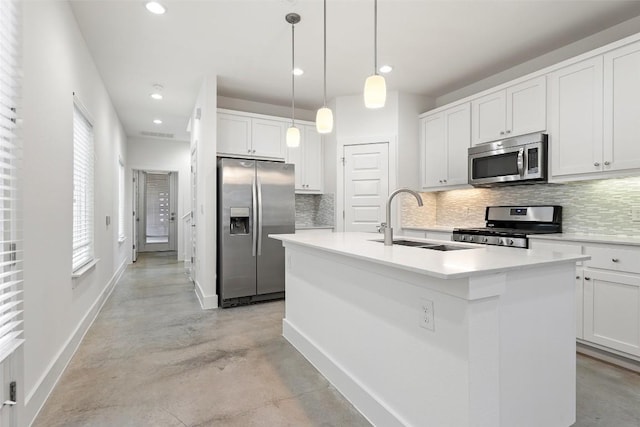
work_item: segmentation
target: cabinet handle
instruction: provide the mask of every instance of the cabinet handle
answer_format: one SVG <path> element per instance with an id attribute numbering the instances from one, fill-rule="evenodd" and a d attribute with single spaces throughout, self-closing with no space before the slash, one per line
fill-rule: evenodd
<path id="1" fill-rule="evenodd" d="M 594 166 L 598 167 L 599 165 L 600 167 L 600 163 L 598 162 L 594 162 Z"/>
<path id="2" fill-rule="evenodd" d="M 588 281 L 592 279 L 589 277 L 583 277 L 585 278 L 583 279 Z"/>
<path id="3" fill-rule="evenodd" d="M 604 164 L 605 165 L 610 165 L 610 162 L 609 161 L 605 161 Z"/>
<path id="4" fill-rule="evenodd" d="M 620 261 L 619 260 L 618 258 L 612 258 L 612 262 L 616 263 Z"/>
<path id="5" fill-rule="evenodd" d="M 256 152 L 255 148 L 253 151 L 252 149 L 252 153 L 255 153 Z"/>
<path id="6" fill-rule="evenodd" d="M 506 134 L 510 134 L 511 132 L 512 131 L 508 130 L 507 129 Z"/>
<path id="7" fill-rule="evenodd" d="M 440 183 L 442 183 L 442 180 L 437 181 Z"/>
<path id="8" fill-rule="evenodd" d="M 501 130 L 500 135 L 504 135 L 505 133 L 506 132 L 502 131 Z"/>
<path id="9" fill-rule="evenodd" d="M 447 183 L 447 182 L 446 178 L 444 181 L 443 179 L 443 183 Z"/>
<path id="10" fill-rule="evenodd" d="M 576 279 L 580 279 L 582 277 L 580 276 L 576 276 Z"/>

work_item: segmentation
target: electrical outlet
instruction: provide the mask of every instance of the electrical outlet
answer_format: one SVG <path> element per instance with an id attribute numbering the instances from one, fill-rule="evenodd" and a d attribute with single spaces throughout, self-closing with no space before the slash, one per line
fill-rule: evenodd
<path id="1" fill-rule="evenodd" d="M 640 206 L 635 206 L 631 208 L 631 221 L 634 222 L 640 222 Z"/>
<path id="2" fill-rule="evenodd" d="M 435 331 L 434 318 L 434 305 L 433 301 L 425 299 L 420 299 L 420 311 L 419 326 L 428 330 Z"/>

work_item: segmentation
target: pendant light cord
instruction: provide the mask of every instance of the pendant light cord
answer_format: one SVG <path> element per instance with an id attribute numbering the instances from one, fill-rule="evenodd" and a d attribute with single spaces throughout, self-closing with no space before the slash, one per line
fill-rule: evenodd
<path id="1" fill-rule="evenodd" d="M 377 58 L 377 15 L 378 17 L 377 8 L 377 0 L 374 0 L 374 75 L 378 75 Z"/>
<path id="2" fill-rule="evenodd" d="M 295 24 L 292 23 L 292 65 L 291 69 L 292 87 L 292 127 L 295 127 L 295 120 L 294 116 L 295 106 L 295 76 L 293 72 L 295 65 L 295 33 L 294 35 Z"/>
<path id="3" fill-rule="evenodd" d="M 326 100 L 326 73 L 327 75 L 326 68 L 326 58 L 327 54 L 326 53 L 327 49 L 326 30 L 326 8 L 327 0 L 324 0 L 324 25 L 323 29 L 324 47 L 324 88 L 323 101 L 323 105 L 325 108 L 327 103 Z"/>

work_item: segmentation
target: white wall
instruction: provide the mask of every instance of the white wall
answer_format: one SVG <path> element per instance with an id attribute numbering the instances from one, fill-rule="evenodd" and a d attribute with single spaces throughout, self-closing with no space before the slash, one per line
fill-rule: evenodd
<path id="1" fill-rule="evenodd" d="M 22 2 L 24 13 L 23 79 L 24 191 L 23 195 L 24 241 L 24 322 L 26 343 L 24 349 L 24 384 L 19 385 L 19 392 L 24 394 L 20 425 L 29 424 L 43 403 L 110 289 L 126 264 L 126 245 L 118 243 L 118 160 L 120 156 L 126 161 L 126 136 L 67 2 Z M 71 257 L 72 248 L 73 92 L 78 96 L 93 118 L 95 141 L 95 238 L 95 253 L 100 262 L 80 279 L 72 280 Z M 111 225 L 106 227 L 105 218 L 108 214 L 112 219 Z"/>
<path id="2" fill-rule="evenodd" d="M 202 307 L 206 309 L 217 307 L 216 280 L 216 219 L 217 215 L 216 194 L 217 175 L 216 162 L 217 106 L 217 80 L 215 75 L 204 79 L 195 104 L 191 121 L 192 126 L 191 137 L 191 150 L 197 151 L 197 163 L 195 167 L 197 174 L 197 206 L 194 218 L 196 229 L 195 275 L 196 292 Z"/>
<path id="3" fill-rule="evenodd" d="M 178 212 L 176 212 L 177 236 L 177 258 L 183 261 L 185 252 L 182 222 L 182 216 L 190 211 L 190 143 L 186 141 L 165 140 L 146 138 L 130 138 L 127 149 L 126 180 L 126 196 L 127 206 L 125 210 L 128 219 L 132 218 L 132 170 L 178 171 Z M 131 260 L 132 238 L 132 222 L 126 226 L 127 234 L 127 246 L 129 253 L 129 261 Z"/>

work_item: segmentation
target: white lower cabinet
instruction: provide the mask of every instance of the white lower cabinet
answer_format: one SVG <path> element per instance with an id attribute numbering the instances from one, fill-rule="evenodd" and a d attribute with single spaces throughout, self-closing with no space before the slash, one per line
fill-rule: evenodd
<path id="1" fill-rule="evenodd" d="M 576 268 L 576 337 L 586 344 L 597 344 L 599 349 L 608 348 L 620 354 L 639 360 L 640 356 L 640 262 L 640 247 L 627 245 L 588 243 L 572 241 L 540 240 L 534 238 L 530 240 L 530 249 L 570 253 L 582 253 L 593 257 Z"/>
<path id="2" fill-rule="evenodd" d="M 640 356 L 640 276 L 601 271 L 585 268 L 584 273 L 584 340 L 637 356 Z"/>

